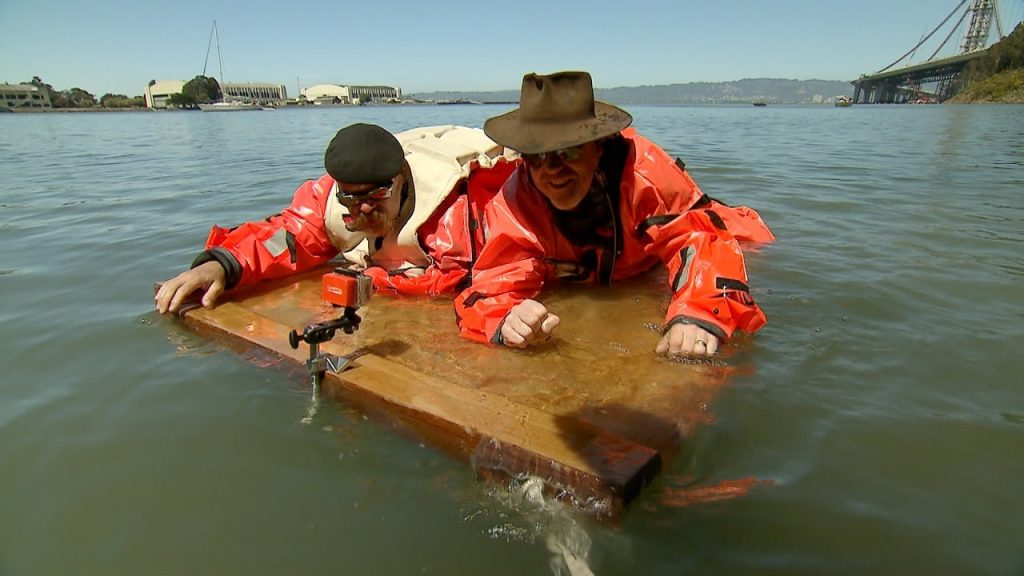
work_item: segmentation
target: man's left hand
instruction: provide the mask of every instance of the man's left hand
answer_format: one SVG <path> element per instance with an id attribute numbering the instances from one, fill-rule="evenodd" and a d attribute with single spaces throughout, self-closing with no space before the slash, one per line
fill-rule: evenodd
<path id="1" fill-rule="evenodd" d="M 694 356 L 709 356 L 716 353 L 720 342 L 716 336 L 696 325 L 678 323 L 671 326 L 669 330 L 664 334 L 656 347 L 655 352 L 660 355 L 675 356 L 689 355 Z"/>

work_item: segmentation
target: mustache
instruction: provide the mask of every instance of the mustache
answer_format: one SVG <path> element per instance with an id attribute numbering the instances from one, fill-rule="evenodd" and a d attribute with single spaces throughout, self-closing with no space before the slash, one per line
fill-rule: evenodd
<path id="1" fill-rule="evenodd" d="M 385 212 L 379 209 L 375 209 L 367 213 L 360 212 L 354 215 L 350 214 L 351 218 L 345 225 L 349 231 L 354 231 L 363 230 L 369 228 L 377 228 L 389 224 L 390 220 Z"/>

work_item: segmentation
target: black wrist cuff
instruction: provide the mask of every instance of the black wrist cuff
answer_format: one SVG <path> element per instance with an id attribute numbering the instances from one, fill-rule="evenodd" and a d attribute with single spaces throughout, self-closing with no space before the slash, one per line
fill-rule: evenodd
<path id="1" fill-rule="evenodd" d="M 722 341 L 726 340 L 726 336 L 724 332 L 721 328 L 714 324 L 703 320 L 697 319 L 682 315 L 678 315 L 670 320 L 664 327 L 662 333 L 667 333 L 670 328 L 677 324 L 690 324 L 695 325 L 701 328 L 715 336 Z"/>
<path id="2" fill-rule="evenodd" d="M 192 261 L 191 268 L 195 268 L 207 262 L 216 261 L 221 265 L 225 272 L 225 289 L 232 289 L 241 279 L 242 271 L 240 265 L 234 256 L 227 250 L 219 247 L 216 247 L 202 252 Z"/>

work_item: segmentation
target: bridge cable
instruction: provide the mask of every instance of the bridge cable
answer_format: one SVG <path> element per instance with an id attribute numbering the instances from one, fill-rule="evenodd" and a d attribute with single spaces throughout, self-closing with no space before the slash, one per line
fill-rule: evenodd
<path id="1" fill-rule="evenodd" d="M 949 40 L 954 33 L 958 30 L 968 14 L 970 13 L 970 10 L 964 12 L 957 24 L 952 28 L 950 32 L 947 36 L 935 51 L 929 57 L 925 62 L 931 61 L 936 55 L 945 45 Z"/>
<path id="2" fill-rule="evenodd" d="M 995 19 L 997 28 L 997 32 L 1000 40 L 1002 40 L 1005 35 L 1002 27 L 1001 22 L 999 11 L 999 4 L 998 0 L 993 1 L 993 12 Z"/>
<path id="3" fill-rule="evenodd" d="M 912 53 L 925 42 L 947 22 L 968 0 L 962 0 L 945 19 L 916 45 L 889 65 L 877 71 L 875 74 L 883 72 L 891 68 Z"/>

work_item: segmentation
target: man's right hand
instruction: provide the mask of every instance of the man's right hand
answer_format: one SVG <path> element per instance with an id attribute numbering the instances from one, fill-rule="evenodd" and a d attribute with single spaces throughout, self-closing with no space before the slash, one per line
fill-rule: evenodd
<path id="1" fill-rule="evenodd" d="M 560 320 L 558 316 L 549 312 L 544 305 L 539 302 L 528 299 L 512 308 L 505 318 L 500 331 L 505 346 L 520 348 L 524 348 L 534 343 L 548 339 Z"/>
<path id="2" fill-rule="evenodd" d="M 176 313 L 187 296 L 197 290 L 205 290 L 202 300 L 203 306 L 208 308 L 213 306 L 219 296 L 225 290 L 226 274 L 222 266 L 217 261 L 210 261 L 182 273 L 163 283 L 155 297 L 157 311 L 162 315 L 168 312 Z"/>

